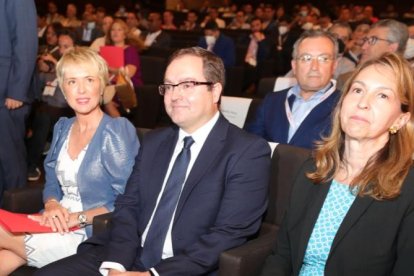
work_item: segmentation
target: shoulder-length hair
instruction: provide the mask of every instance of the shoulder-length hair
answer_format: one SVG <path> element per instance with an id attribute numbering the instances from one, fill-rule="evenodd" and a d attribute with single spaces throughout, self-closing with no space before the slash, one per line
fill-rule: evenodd
<path id="1" fill-rule="evenodd" d="M 125 44 L 128 45 L 135 47 L 139 52 L 145 48 L 144 41 L 138 37 L 135 36 L 130 33 L 130 30 L 128 26 L 124 20 L 120 19 L 115 19 L 111 25 L 106 36 L 105 37 L 105 45 L 114 45 L 114 42 L 112 41 L 111 34 L 111 30 L 114 24 L 119 24 L 124 31 L 125 37 Z"/>
<path id="2" fill-rule="evenodd" d="M 316 165 L 316 171 L 307 173 L 307 177 L 315 183 L 331 181 L 338 172 L 343 160 L 345 134 L 342 130 L 340 119 L 340 112 L 344 98 L 348 93 L 355 78 L 361 71 L 370 66 L 382 66 L 391 69 L 395 76 L 396 80 L 397 94 L 401 103 L 401 111 L 405 113 L 410 111 L 411 115 L 409 122 L 398 130 L 396 134 L 390 134 L 388 142 L 377 153 L 370 157 L 367 163 L 359 175 L 354 178 L 350 184 L 350 189 L 357 187 L 358 196 L 370 196 L 378 200 L 387 200 L 395 198 L 399 196 L 403 182 L 413 162 L 412 160 L 414 149 L 414 87 L 413 72 L 407 62 L 398 54 L 392 53 L 388 53 L 376 59 L 366 62 L 358 67 L 345 85 L 340 99 L 334 113 L 332 131 L 330 135 L 318 142 L 314 154 Z"/>

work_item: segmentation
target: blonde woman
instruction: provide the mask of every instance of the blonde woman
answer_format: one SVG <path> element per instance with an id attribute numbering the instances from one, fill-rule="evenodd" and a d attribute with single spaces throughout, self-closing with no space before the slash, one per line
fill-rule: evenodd
<path id="1" fill-rule="evenodd" d="M 64 55 L 57 64 L 57 76 L 59 84 L 69 105 L 75 111 L 75 118 L 62 118 L 56 123 L 51 148 L 44 164 L 46 175 L 46 181 L 43 194 L 44 206 L 44 211 L 40 219 L 35 219 L 41 224 L 51 228 L 51 233 L 39 234 L 13 235 L 0 227 L 0 275 L 7 275 L 23 264 L 42 268 L 46 264 L 76 253 L 77 245 L 91 235 L 92 231 L 91 223 L 95 216 L 112 211 L 114 207 L 114 202 L 117 195 L 123 193 L 136 156 L 139 148 L 139 143 L 133 126 L 124 118 L 115 119 L 105 115 L 100 106 L 103 90 L 108 78 L 108 70 L 105 62 L 95 51 L 85 48 L 75 48 Z M 77 226 L 81 229 L 69 232 L 69 228 Z"/>

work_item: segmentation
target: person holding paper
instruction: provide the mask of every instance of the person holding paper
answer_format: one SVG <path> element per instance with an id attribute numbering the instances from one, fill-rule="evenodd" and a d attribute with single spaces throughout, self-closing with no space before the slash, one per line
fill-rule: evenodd
<path id="1" fill-rule="evenodd" d="M 144 84 L 141 77 L 141 71 L 140 58 L 138 52 L 143 47 L 143 42 L 132 36 L 128 36 L 129 32 L 129 29 L 126 23 L 121 19 L 115 19 L 110 28 L 109 34 L 106 39 L 106 45 L 112 45 L 123 49 L 123 56 L 118 58 L 123 59 L 123 66 L 117 65 L 117 67 L 109 67 L 109 72 L 115 76 L 119 74 L 122 69 L 125 73 L 130 79 L 135 89 L 137 95 L 137 89 Z M 110 116 L 115 117 L 121 116 L 121 112 L 118 108 L 120 105 L 116 101 L 111 101 L 105 104 L 105 110 Z"/>
<path id="2" fill-rule="evenodd" d="M 111 118 L 103 113 L 100 107 L 103 91 L 108 79 L 108 70 L 105 61 L 93 50 L 86 48 L 75 48 L 64 55 L 57 64 L 57 76 L 59 84 L 69 105 L 74 111 L 76 116 L 72 118 L 61 118 L 55 126 L 51 148 L 45 162 L 46 181 L 43 195 L 45 206 L 42 216 L 31 217 L 41 224 L 50 227 L 50 233 L 38 234 L 14 235 L 0 227 L 0 275 L 8 275 L 18 267 L 26 263 L 32 266 L 40 267 L 59 259 L 74 254 L 78 245 L 92 234 L 91 224 L 94 216 L 108 212 L 113 210 L 115 198 L 124 191 L 127 180 L 132 170 L 135 158 L 139 149 L 139 143 L 133 125 L 123 118 Z M 80 229 L 71 232 L 68 230 L 74 226 Z"/>

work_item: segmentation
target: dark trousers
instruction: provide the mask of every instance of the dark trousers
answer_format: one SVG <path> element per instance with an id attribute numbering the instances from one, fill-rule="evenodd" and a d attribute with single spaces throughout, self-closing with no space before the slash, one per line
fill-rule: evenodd
<path id="1" fill-rule="evenodd" d="M 16 110 L 9 110 L 4 107 L 0 107 L 0 135 L 1 139 L 0 146 L 0 200 L 4 190 L 12 188 L 22 187 L 26 185 L 27 170 L 26 163 L 26 150 L 24 141 L 25 133 L 25 122 L 30 110 L 30 105 L 24 105 Z"/>
<path id="2" fill-rule="evenodd" d="M 35 272 L 33 275 L 38 276 L 61 276 L 86 275 L 90 276 L 97 275 L 101 275 L 99 272 L 99 268 L 102 262 L 103 246 L 93 246 L 87 250 L 79 253 L 60 260 L 45 266 Z"/>
<path id="3" fill-rule="evenodd" d="M 72 116 L 74 112 L 71 112 L 70 108 L 62 108 L 49 106 L 47 103 L 38 103 L 34 108 L 32 115 L 31 127 L 32 131 L 32 135 L 27 141 L 27 161 L 29 170 L 32 170 L 41 165 L 43 151 L 46 144 L 49 136 L 53 129 L 54 125 L 60 117 L 65 116 Z"/>

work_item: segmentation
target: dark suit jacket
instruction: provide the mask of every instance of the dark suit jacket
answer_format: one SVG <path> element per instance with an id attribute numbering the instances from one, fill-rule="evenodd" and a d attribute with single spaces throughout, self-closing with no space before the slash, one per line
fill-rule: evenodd
<path id="1" fill-rule="evenodd" d="M 266 95 L 257 111 L 255 119 L 245 125 L 246 130 L 262 137 L 269 141 L 297 146 L 311 149 L 315 140 L 320 140 L 321 136 L 329 134 L 331 129 L 331 115 L 335 107 L 340 95 L 339 91 L 336 91 L 321 103 L 316 106 L 312 110 L 303 121 L 290 141 L 288 143 L 288 135 L 290 126 L 285 109 L 285 102 L 289 88 L 279 92 L 271 92 Z"/>
<path id="2" fill-rule="evenodd" d="M 91 38 L 89 41 L 85 41 L 83 40 L 84 26 L 83 28 L 82 26 L 75 29 L 78 41 L 81 45 L 88 46 L 96 39 L 105 35 L 103 31 L 98 27 L 93 28 L 91 32 Z"/>
<path id="3" fill-rule="evenodd" d="M 159 34 L 151 45 L 150 47 L 165 48 L 170 48 L 171 44 L 171 36 L 170 34 L 165 32 L 166 31 L 161 31 L 161 33 Z M 148 31 L 144 31 L 141 35 L 141 39 L 142 38 L 144 42 L 147 35 L 148 35 Z"/>
<path id="4" fill-rule="evenodd" d="M 222 59 L 225 66 L 225 67 L 234 66 L 235 66 L 236 57 L 236 53 L 234 41 L 229 37 L 223 34 L 220 34 L 216 41 L 212 50 L 212 51 Z M 207 43 L 205 38 L 204 36 L 199 39 L 198 46 L 203 47 L 201 48 L 207 49 Z"/>
<path id="5" fill-rule="evenodd" d="M 414 169 L 412 168 L 407 176 L 400 196 L 395 200 L 378 201 L 368 197 L 357 197 L 345 217 L 335 237 L 326 263 L 325 276 L 352 276 L 413 275 L 414 271 L 413 263 L 414 249 L 414 184 Z M 283 223 L 278 235 L 278 244 L 273 253 L 267 260 L 263 269 L 262 276 L 298 275 L 301 267 L 308 241 L 330 187 L 330 183 L 314 184 L 306 178 L 305 172 L 314 170 L 313 160 L 308 160 L 300 172 L 293 188 L 291 201 Z"/>
<path id="6" fill-rule="evenodd" d="M 33 95 L 29 95 L 29 90 L 37 56 L 37 48 L 38 42 L 36 24 L 36 9 L 33 0 L 0 0 L 0 108 L 4 107 L 5 98 L 7 97 L 27 103 L 32 101 Z"/>
<path id="7" fill-rule="evenodd" d="M 267 192 L 270 164 L 270 150 L 268 144 L 263 139 L 245 132 L 230 124 L 222 115 L 210 133 L 189 175 L 181 194 L 174 219 L 172 231 L 173 257 L 162 260 L 155 268 L 161 275 L 216 275 L 219 256 L 222 251 L 241 245 L 258 230 L 262 217 L 267 205 Z M 108 254 L 104 260 L 120 263 L 127 269 L 143 270 L 143 266 L 140 261 L 141 247 L 141 237 L 154 209 L 178 136 L 178 127 L 156 130 L 145 135 L 142 145 L 124 195 L 118 196 L 112 222 L 111 240 L 107 248 Z M 100 243 L 99 238 L 95 237 L 88 242 Z"/>

